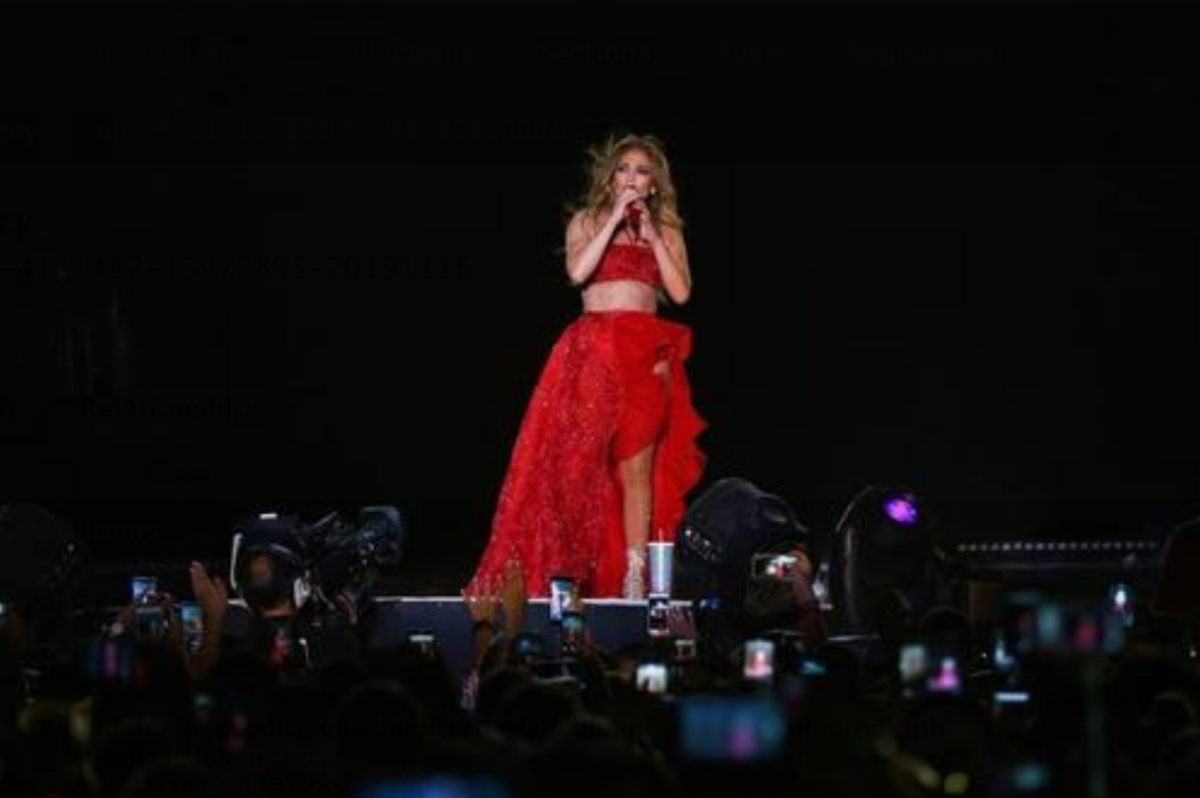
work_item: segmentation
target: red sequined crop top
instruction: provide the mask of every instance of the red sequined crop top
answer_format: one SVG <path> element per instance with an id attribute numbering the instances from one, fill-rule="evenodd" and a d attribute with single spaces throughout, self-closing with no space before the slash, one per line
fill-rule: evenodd
<path id="1" fill-rule="evenodd" d="M 655 288 L 662 288 L 661 277 L 655 256 L 651 248 L 630 244 L 612 243 L 606 250 L 590 281 L 592 283 L 619 280 L 632 280 L 646 283 Z"/>

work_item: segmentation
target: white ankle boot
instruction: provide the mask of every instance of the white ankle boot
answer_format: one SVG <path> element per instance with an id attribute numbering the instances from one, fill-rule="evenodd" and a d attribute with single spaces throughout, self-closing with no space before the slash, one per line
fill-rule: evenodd
<path id="1" fill-rule="evenodd" d="M 628 599 L 641 600 L 646 598 L 646 587 L 645 583 L 646 571 L 646 554 L 644 550 L 629 548 L 627 552 L 627 569 L 624 581 L 623 592 L 624 598 Z"/>

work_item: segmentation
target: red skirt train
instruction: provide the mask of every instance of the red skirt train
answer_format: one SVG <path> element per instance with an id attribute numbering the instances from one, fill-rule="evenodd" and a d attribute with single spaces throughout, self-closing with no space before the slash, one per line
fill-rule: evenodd
<path id="1" fill-rule="evenodd" d="M 491 537 L 475 574 L 465 591 L 469 595 L 499 591 L 509 562 L 519 563 L 528 595 L 546 596 L 552 575 L 576 578 L 583 597 L 621 596 L 627 562 L 618 463 L 654 443 L 652 539 L 672 538 L 685 512 L 685 495 L 697 483 L 706 462 L 694 441 L 706 425 L 694 409 L 684 364 L 692 348 L 689 328 L 642 311 L 586 312 L 566 329 L 554 347 L 540 377 L 520 429 L 494 518 Z"/>

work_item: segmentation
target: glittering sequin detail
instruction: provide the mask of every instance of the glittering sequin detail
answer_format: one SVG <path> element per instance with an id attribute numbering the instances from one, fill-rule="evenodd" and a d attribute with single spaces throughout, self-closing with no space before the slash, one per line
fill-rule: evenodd
<path id="1" fill-rule="evenodd" d="M 618 461 L 656 443 L 653 474 L 654 506 L 652 528 L 672 537 L 684 514 L 686 493 L 697 483 L 706 461 L 694 441 L 706 425 L 693 408 L 684 363 L 692 348 L 689 328 L 648 313 L 620 311 L 584 314 L 567 328 L 553 349 L 535 389 L 520 430 L 493 521 L 492 535 L 467 591 L 468 595 L 497 591 L 509 561 L 519 562 L 529 595 L 545 596 L 550 576 L 562 575 L 576 578 L 585 597 L 620 597 L 626 569 Z M 655 373 L 655 365 L 667 363 L 666 378 Z"/>
<path id="2" fill-rule="evenodd" d="M 628 244 L 613 243 L 607 248 L 600 263 L 591 277 L 591 283 L 618 280 L 634 280 L 647 283 L 657 288 L 662 286 L 661 276 L 654 253 L 650 248 Z"/>

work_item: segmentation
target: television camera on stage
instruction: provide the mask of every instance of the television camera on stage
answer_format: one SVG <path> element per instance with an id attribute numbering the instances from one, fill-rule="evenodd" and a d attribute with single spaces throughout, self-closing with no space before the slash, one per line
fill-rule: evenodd
<path id="1" fill-rule="evenodd" d="M 367 506 L 351 521 L 336 511 L 308 524 L 293 515 L 262 514 L 243 521 L 235 529 L 230 560 L 229 586 L 244 600 L 249 616 L 239 634 L 254 653 L 265 653 L 272 665 L 284 669 L 314 666 L 355 654 L 363 637 L 362 626 L 372 613 L 374 584 L 383 571 L 399 564 L 402 555 L 405 529 L 400 510 L 391 506 Z"/>

